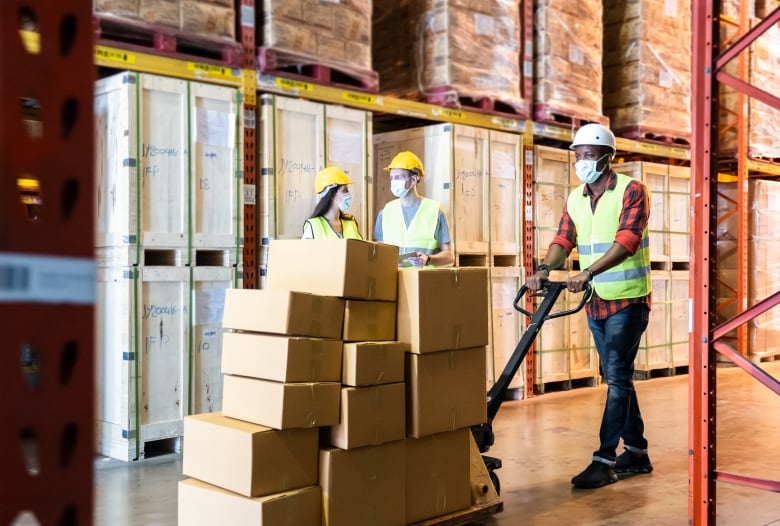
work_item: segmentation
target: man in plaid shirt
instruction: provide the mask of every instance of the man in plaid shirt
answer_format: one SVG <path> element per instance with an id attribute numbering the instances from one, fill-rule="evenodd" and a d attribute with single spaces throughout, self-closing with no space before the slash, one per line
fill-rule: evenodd
<path id="1" fill-rule="evenodd" d="M 582 184 L 569 195 L 557 232 L 542 263 L 527 281 L 528 290 L 539 290 L 549 275 L 549 271 L 561 267 L 575 246 L 578 250 L 581 271 L 566 281 L 570 292 L 580 292 L 590 282 L 594 293 L 586 308 L 588 323 L 596 345 L 608 391 L 600 429 L 600 448 L 594 452 L 589 466 L 570 481 L 577 488 L 597 488 L 618 481 L 617 474 L 650 473 L 653 469 L 647 451 L 648 444 L 633 382 L 634 363 L 641 337 L 647 326 L 650 307 L 651 280 L 648 235 L 649 193 L 644 184 L 625 175 L 615 173 L 610 164 L 616 152 L 614 135 L 609 129 L 598 124 L 588 124 L 578 129 L 571 147 L 575 152 L 575 170 Z M 618 456 L 617 448 L 622 438 L 625 451 Z"/>

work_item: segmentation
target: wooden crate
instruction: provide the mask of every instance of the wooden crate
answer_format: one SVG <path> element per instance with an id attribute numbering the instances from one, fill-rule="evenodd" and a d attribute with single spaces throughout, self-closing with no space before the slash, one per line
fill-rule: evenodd
<path id="1" fill-rule="evenodd" d="M 366 201 L 366 182 L 371 173 L 368 151 L 372 128 L 372 117 L 369 112 L 273 95 L 261 95 L 259 111 L 260 126 L 259 155 L 261 166 L 258 176 L 260 246 L 272 239 L 293 239 L 300 238 L 304 221 L 309 218 L 317 203 L 317 196 L 314 192 L 314 183 L 317 173 L 326 166 L 336 166 L 344 170 L 353 182 L 350 188 L 354 200 L 349 212 L 356 217 L 362 236 L 367 239 L 372 224 L 368 224 Z"/>
<path id="2" fill-rule="evenodd" d="M 222 345 L 222 319 L 226 289 L 237 287 L 235 268 L 227 267 L 193 267 L 193 285 L 192 296 L 193 300 L 192 346 L 190 359 L 188 389 L 187 393 L 189 414 L 220 411 L 222 406 L 222 378 L 221 367 Z"/>
<path id="3" fill-rule="evenodd" d="M 522 335 L 522 331 L 525 324 L 525 317 L 513 308 L 513 302 L 521 283 L 522 268 L 514 267 L 495 267 L 490 269 L 490 289 L 492 309 L 491 332 L 491 347 L 492 351 L 489 355 L 488 371 L 490 385 L 498 380 L 514 351 Z M 509 385 L 509 389 L 518 389 L 522 394 L 525 383 L 525 363 L 523 363 Z"/>
<path id="4" fill-rule="evenodd" d="M 241 169 L 243 158 L 241 146 L 243 135 L 239 91 L 233 88 L 190 82 L 191 135 L 192 205 L 192 243 L 194 247 L 220 247 L 241 246 L 243 237 L 243 176 Z"/>
<path id="5" fill-rule="evenodd" d="M 97 412 L 97 444 L 99 453 L 123 460 L 142 459 L 147 442 L 182 437 L 183 417 L 186 411 L 185 360 L 189 343 L 190 283 L 188 267 L 115 267 L 98 270 L 97 301 L 100 316 L 97 321 L 98 390 L 101 394 Z"/>
<path id="6" fill-rule="evenodd" d="M 569 380 L 570 376 L 570 359 L 569 355 L 570 337 L 570 328 L 571 316 L 563 316 L 546 321 L 542 326 L 535 342 L 535 377 L 534 381 L 536 385 Z M 566 271 L 551 271 L 549 280 L 556 281 L 565 281 L 570 273 Z M 560 295 L 554 311 L 564 308 L 568 303 L 568 291 L 563 291 Z"/>
<path id="7" fill-rule="evenodd" d="M 522 258 L 521 231 L 522 224 L 521 201 L 524 194 L 521 165 L 523 165 L 522 152 L 522 136 L 508 133 L 491 130 L 489 138 L 490 144 L 490 207 L 489 211 L 491 256 L 511 255 Z M 497 265 L 500 259 L 494 257 L 493 265 Z"/>
<path id="8" fill-rule="evenodd" d="M 616 164 L 613 169 L 618 172 L 640 180 L 646 185 L 650 192 L 650 213 L 648 225 L 650 240 L 650 253 L 651 261 L 668 262 L 670 258 L 669 243 L 669 220 L 668 191 L 669 165 L 639 161 Z"/>
<path id="9" fill-rule="evenodd" d="M 571 379 L 596 378 L 598 374 L 599 361 L 594 342 L 588 325 L 587 316 L 584 308 L 579 312 L 568 316 L 569 320 L 569 370 Z M 580 293 L 571 297 L 572 303 L 568 304 L 566 308 L 573 308 L 581 298 Z"/>
<path id="10" fill-rule="evenodd" d="M 669 204 L 669 235 L 670 259 L 674 262 L 689 262 L 690 240 L 690 167 L 669 166 L 669 192 L 668 196 Z"/>
<path id="11" fill-rule="evenodd" d="M 534 151 L 534 223 L 536 252 L 535 257 L 540 261 L 544 258 L 550 243 L 556 234 L 560 220 L 570 192 L 576 185 L 575 177 L 573 171 L 574 156 L 572 151 L 540 146 L 535 146 Z"/>
<path id="12" fill-rule="evenodd" d="M 672 367 L 683 367 L 689 365 L 689 340 L 690 312 L 689 271 L 671 271 L 670 301 L 670 335 L 672 351 Z"/>
<path id="13" fill-rule="evenodd" d="M 635 369 L 639 371 L 650 371 L 672 367 L 671 303 L 670 299 L 671 281 L 670 271 L 662 270 L 651 272 L 652 293 L 652 307 L 649 318 L 648 326 L 642 337 L 635 362 Z"/>
<path id="14" fill-rule="evenodd" d="M 112 246 L 139 243 L 143 246 L 168 247 L 186 247 L 190 209 L 188 161 L 188 111 L 187 81 L 151 75 L 123 72 L 97 82 L 95 98 L 96 170 L 96 246 Z"/>
<path id="15" fill-rule="evenodd" d="M 374 226 L 378 214 L 388 202 L 395 198 L 390 191 L 390 183 L 388 173 L 384 169 L 396 154 L 406 150 L 414 152 L 421 160 L 425 169 L 425 176 L 418 187 L 418 191 L 422 196 L 433 199 L 439 202 L 447 218 L 453 243 L 455 239 L 454 235 L 453 178 L 454 165 L 453 152 L 453 124 L 439 124 L 424 127 L 377 134 L 373 136 L 374 162 L 374 175 L 369 189 L 370 201 L 369 217 Z"/>
<path id="16" fill-rule="evenodd" d="M 489 188 L 490 184 L 489 169 L 490 158 L 489 133 L 486 129 L 463 126 L 452 126 L 452 154 L 454 158 L 452 179 L 453 189 L 454 221 L 453 226 L 456 253 L 465 254 L 487 254 L 489 247 Z M 450 153 L 444 143 L 438 155 L 442 157 Z M 435 169 L 436 164 L 428 163 L 429 167 Z"/>

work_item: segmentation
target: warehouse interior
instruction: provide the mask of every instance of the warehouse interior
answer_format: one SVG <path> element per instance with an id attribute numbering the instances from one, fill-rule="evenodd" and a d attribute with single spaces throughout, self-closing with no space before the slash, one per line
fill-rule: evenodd
<path id="1" fill-rule="evenodd" d="M 0 262 L 0 306 L 12 337 L 0 366 L 6 388 L 0 443 L 12 454 L 0 504 L 0 524 L 412 524 L 421 525 L 496 524 L 780 524 L 780 472 L 772 459 L 780 414 L 780 349 L 777 345 L 780 279 L 775 271 L 775 204 L 780 193 L 779 98 L 772 94 L 780 66 L 780 4 L 772 0 L 505 1 L 417 0 L 389 3 L 366 0 L 71 0 L 50 6 L 41 0 L 10 0 L 1 7 L 3 90 Z M 551 319 L 535 317 L 547 304 L 525 285 L 550 260 L 547 253 L 581 179 L 572 143 L 579 128 L 597 123 L 614 132 L 612 169 L 647 188 L 650 214 L 644 235 L 652 305 L 633 365 L 633 385 L 641 406 L 652 466 L 593 489 L 574 488 L 572 478 L 591 460 L 608 391 L 583 294 L 562 288 Z M 453 264 L 433 269 L 430 254 L 404 254 L 375 228 L 399 196 L 389 173 L 412 151 L 418 191 L 446 221 Z M 319 202 L 317 180 L 327 167 L 337 167 L 351 191 L 349 213 L 360 239 L 300 239 Z M 574 251 L 547 274 L 552 287 L 589 273 L 587 252 Z"/>

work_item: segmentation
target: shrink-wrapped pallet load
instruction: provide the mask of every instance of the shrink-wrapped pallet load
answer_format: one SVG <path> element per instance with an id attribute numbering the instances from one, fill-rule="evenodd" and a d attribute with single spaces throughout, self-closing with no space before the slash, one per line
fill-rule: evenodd
<path id="1" fill-rule="evenodd" d="M 522 114 L 528 113 L 528 101 L 523 98 L 521 62 L 523 61 L 521 3 L 502 0 L 479 2 L 464 0 L 408 0 L 374 7 L 374 63 L 380 75 L 383 92 L 410 98 L 423 98 L 434 103 L 457 105 L 465 99 L 487 99 L 493 102 L 491 109 Z"/>
<path id="2" fill-rule="evenodd" d="M 780 134 L 780 109 L 772 107 L 755 99 L 750 99 L 750 107 L 749 140 L 748 145 L 749 157 L 759 159 L 780 159 L 780 146 L 777 139 Z M 780 82 L 780 34 L 780 27 L 773 24 L 751 47 L 750 84 L 771 92 Z"/>
<path id="3" fill-rule="evenodd" d="M 635 138 L 650 138 L 661 137 L 688 143 L 691 133 L 690 108 L 691 57 L 689 52 L 691 40 L 691 4 L 678 0 L 631 0 L 627 2 L 615 0 L 605 0 L 603 105 L 605 114 L 610 118 L 611 127 L 620 135 Z"/>
<path id="4" fill-rule="evenodd" d="M 535 3 L 534 24 L 534 115 L 538 121 L 551 121 L 575 119 L 604 122 L 602 111 L 602 2 L 595 0 L 586 0 L 575 2 L 560 0 L 542 0 Z"/>

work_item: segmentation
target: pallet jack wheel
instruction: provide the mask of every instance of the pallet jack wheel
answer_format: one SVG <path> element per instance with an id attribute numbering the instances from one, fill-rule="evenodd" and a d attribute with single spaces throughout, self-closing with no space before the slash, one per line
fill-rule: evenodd
<path id="1" fill-rule="evenodd" d="M 496 492 L 499 496 L 501 492 L 501 487 L 499 478 L 497 474 L 493 471 L 491 469 L 489 472 L 489 476 Z"/>

